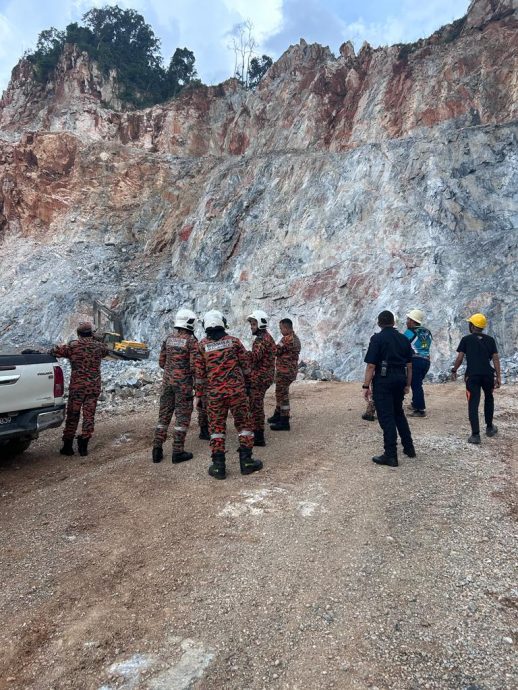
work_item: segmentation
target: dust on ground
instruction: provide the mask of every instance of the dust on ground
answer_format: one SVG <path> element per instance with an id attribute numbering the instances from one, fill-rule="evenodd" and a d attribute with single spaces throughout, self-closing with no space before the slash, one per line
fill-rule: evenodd
<path id="1" fill-rule="evenodd" d="M 152 405 L 99 416 L 89 458 L 59 456 L 60 429 L 42 435 L 18 461 L 0 468 L 1 532 L 1 578 L 0 689 L 176 690 L 181 689 L 341 688 L 506 690 L 517 686 L 512 664 L 517 640 L 516 621 L 517 591 L 513 576 L 513 519 L 516 509 L 514 486 L 518 413 L 515 387 L 507 386 L 496 393 L 498 435 L 476 447 L 467 444 L 467 408 L 461 385 L 428 386 L 429 417 L 411 421 L 418 459 L 401 458 L 398 470 L 376 466 L 369 459 L 381 449 L 379 425 L 360 420 L 363 407 L 360 384 L 308 383 L 294 386 L 292 432 L 267 433 L 268 446 L 254 451 L 265 463 L 264 471 L 247 477 L 240 476 L 232 423 L 228 423 L 228 480 L 219 483 L 208 476 L 209 450 L 192 426 L 186 443 L 196 458 L 180 465 L 171 465 L 169 442 L 164 463 L 152 465 L 150 448 L 157 410 Z M 273 410 L 269 392 L 267 411 Z"/>

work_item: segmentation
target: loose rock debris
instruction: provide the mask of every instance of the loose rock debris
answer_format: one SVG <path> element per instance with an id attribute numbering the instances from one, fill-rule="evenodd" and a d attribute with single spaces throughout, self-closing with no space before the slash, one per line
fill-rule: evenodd
<path id="1" fill-rule="evenodd" d="M 515 687 L 513 662 L 517 638 L 513 533 L 516 510 L 516 387 L 505 387 L 496 393 L 497 436 L 475 449 L 464 442 L 469 432 L 465 396 L 458 385 L 428 385 L 429 416 L 411 422 L 419 456 L 414 461 L 402 455 L 397 471 L 374 466 L 369 458 L 382 447 L 379 425 L 360 420 L 363 404 L 358 384 L 327 383 L 294 385 L 292 433 L 267 435 L 267 446 L 256 450 L 266 469 L 253 477 L 240 476 L 237 458 L 229 451 L 229 479 L 217 483 L 207 475 L 208 445 L 198 439 L 195 425 L 188 434 L 187 445 L 196 458 L 180 466 L 150 463 L 150 450 L 157 409 L 151 405 L 102 413 L 88 458 L 58 456 L 60 430 L 43 435 L 21 458 L 0 469 L 0 561 L 1 573 L 0 690 L 85 689 L 104 690 L 323 688 L 508 690 Z"/>

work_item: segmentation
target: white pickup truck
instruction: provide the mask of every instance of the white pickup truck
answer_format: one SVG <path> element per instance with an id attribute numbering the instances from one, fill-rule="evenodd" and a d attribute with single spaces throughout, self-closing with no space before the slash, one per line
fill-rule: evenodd
<path id="1" fill-rule="evenodd" d="M 7 458 L 23 452 L 28 448 L 32 440 L 36 439 L 41 431 L 62 425 L 65 415 L 65 405 L 63 401 L 64 387 L 64 379 L 63 372 L 55 357 L 42 353 L 18 354 L 8 354 L 0 353 L 0 458 Z"/>

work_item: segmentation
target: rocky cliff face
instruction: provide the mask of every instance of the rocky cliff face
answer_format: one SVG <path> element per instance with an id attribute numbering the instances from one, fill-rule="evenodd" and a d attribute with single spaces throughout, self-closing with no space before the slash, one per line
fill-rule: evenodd
<path id="1" fill-rule="evenodd" d="M 123 312 L 127 332 L 157 345 L 177 307 L 188 304 L 200 312 L 219 304 L 230 314 L 233 332 L 246 333 L 245 316 L 257 304 L 276 318 L 291 315 L 304 341 L 304 357 L 318 360 L 344 378 L 357 376 L 378 310 L 389 306 L 401 316 L 414 305 L 424 308 L 435 336 L 434 371 L 444 368 L 464 327 L 462 319 L 469 311 L 486 311 L 507 358 L 517 352 L 518 328 L 513 264 L 516 260 L 518 204 L 517 115 L 518 33 L 515 0 L 474 0 L 466 18 L 411 46 L 376 49 L 364 46 L 357 57 L 349 44 L 342 45 L 338 59 L 323 47 L 302 43 L 289 49 L 271 69 L 255 93 L 244 92 L 235 81 L 189 92 L 172 102 L 142 111 L 125 112 L 118 109 L 115 74 L 106 81 L 84 55 L 68 47 L 52 84 L 44 90 L 33 82 L 28 63 L 19 63 L 0 106 L 0 298 L 0 343 L 45 342 L 69 335 L 78 316 L 90 313 L 93 296 L 114 302 Z"/>

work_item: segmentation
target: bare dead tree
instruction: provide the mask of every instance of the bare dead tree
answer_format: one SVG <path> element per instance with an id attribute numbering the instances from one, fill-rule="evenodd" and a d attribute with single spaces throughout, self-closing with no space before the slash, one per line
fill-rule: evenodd
<path id="1" fill-rule="evenodd" d="M 249 86 L 249 72 L 250 62 L 254 55 L 257 43 L 253 35 L 253 22 L 248 18 L 247 20 L 235 25 L 230 33 L 231 37 L 231 48 L 233 49 L 235 58 L 234 69 L 234 75 L 247 89 Z"/>

